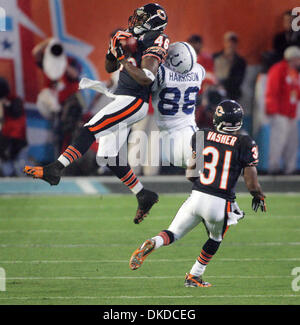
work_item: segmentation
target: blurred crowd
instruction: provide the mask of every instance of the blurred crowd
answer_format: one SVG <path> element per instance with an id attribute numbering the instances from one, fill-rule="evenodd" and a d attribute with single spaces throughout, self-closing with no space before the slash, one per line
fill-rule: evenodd
<path id="1" fill-rule="evenodd" d="M 255 76 L 255 83 L 251 85 L 252 89 L 244 87 L 248 69 L 247 61 L 239 53 L 239 35 L 233 31 L 226 31 L 219 52 L 208 54 L 205 50 L 205 41 L 200 34 L 192 34 L 186 39 L 194 48 L 197 54 L 197 61 L 206 69 L 206 77 L 198 96 L 196 111 L 196 120 L 198 127 L 212 127 L 212 115 L 217 104 L 224 98 L 229 98 L 243 102 L 243 98 L 249 94 L 244 92 L 253 93 L 251 105 L 246 111 L 252 122 L 242 131 L 250 133 L 255 137 L 261 125 L 267 120 L 270 126 L 270 144 L 268 160 L 268 174 L 290 174 L 297 173 L 298 135 L 297 108 L 300 98 L 300 33 L 292 30 L 292 15 L 289 10 L 282 15 L 282 31 L 274 36 L 272 48 L 267 52 L 261 54 L 261 65 Z M 95 112 L 105 106 L 111 98 L 96 93 L 91 103 L 87 104 L 78 88 L 81 75 L 81 66 L 75 59 L 65 54 L 63 46 L 58 40 L 50 38 L 36 45 L 32 50 L 32 56 L 37 68 L 43 72 L 44 85 L 36 100 L 36 106 L 41 117 L 51 123 L 51 129 L 56 156 L 63 152 L 81 127 Z M 21 167 L 27 159 L 36 164 L 46 164 L 48 161 L 38 161 L 29 155 L 26 134 L 26 117 L 22 99 L 14 95 L 6 79 L 0 76 L 0 176 L 21 175 Z M 109 170 L 96 165 L 97 144 L 95 143 L 84 157 L 66 170 L 68 175 L 88 175 L 109 174 Z M 151 166 L 137 166 L 134 172 L 139 175 L 156 175 L 160 173 L 184 173 L 179 168 Z M 153 130 L 157 130 L 153 116 L 153 109 L 150 102 L 150 109 L 146 118 L 133 126 L 133 130 L 144 130 L 148 135 Z M 113 91 L 117 84 L 118 72 L 114 72 L 106 85 Z M 130 144 L 134 142 L 129 136 L 129 164 L 131 159 Z"/>

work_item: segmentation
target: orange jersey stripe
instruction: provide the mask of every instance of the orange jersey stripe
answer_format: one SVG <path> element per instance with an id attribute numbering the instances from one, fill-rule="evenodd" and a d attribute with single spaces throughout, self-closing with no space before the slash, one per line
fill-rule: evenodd
<path id="1" fill-rule="evenodd" d="M 93 132 L 97 131 L 111 123 L 115 122 L 124 117 L 125 117 L 135 110 L 143 101 L 142 99 L 139 99 L 134 105 L 129 108 L 124 112 L 118 115 L 107 119 L 98 125 L 94 127 L 89 128 L 89 130 Z"/>
<path id="2" fill-rule="evenodd" d="M 227 213 L 231 212 L 231 204 L 228 200 L 227 205 Z"/>
<path id="3" fill-rule="evenodd" d="M 229 226 L 226 226 L 226 228 L 223 234 L 223 239 L 225 235 L 229 228 Z"/>
<path id="4" fill-rule="evenodd" d="M 231 212 L 231 204 L 228 200 L 227 204 L 227 208 L 226 211 L 227 209 L 227 214 Z M 226 227 L 222 236 L 223 239 L 225 235 L 229 228 L 229 226 L 226 226 Z"/>

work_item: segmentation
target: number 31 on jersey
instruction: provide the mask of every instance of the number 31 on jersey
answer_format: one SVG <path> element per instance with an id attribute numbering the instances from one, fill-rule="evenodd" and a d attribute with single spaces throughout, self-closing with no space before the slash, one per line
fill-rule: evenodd
<path id="1" fill-rule="evenodd" d="M 206 177 L 204 173 L 200 173 L 200 180 L 203 185 L 209 185 L 213 183 L 214 183 L 217 173 L 217 169 L 219 161 L 219 150 L 212 146 L 209 146 L 204 148 L 203 153 L 204 156 L 211 155 L 212 157 L 210 162 L 205 162 L 204 165 L 204 169 L 208 169 L 208 174 Z M 223 166 L 222 167 L 222 172 L 219 187 L 221 189 L 226 190 L 228 181 L 230 166 L 232 154 L 232 151 L 228 150 L 225 151 Z"/>

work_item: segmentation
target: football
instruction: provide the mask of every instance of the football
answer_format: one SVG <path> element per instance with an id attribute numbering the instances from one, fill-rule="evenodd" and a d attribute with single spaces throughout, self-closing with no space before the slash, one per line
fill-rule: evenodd
<path id="1" fill-rule="evenodd" d="M 127 38 L 128 39 L 120 40 L 120 42 L 122 47 L 127 54 L 131 54 L 136 52 L 138 44 L 137 40 L 134 36 Z"/>

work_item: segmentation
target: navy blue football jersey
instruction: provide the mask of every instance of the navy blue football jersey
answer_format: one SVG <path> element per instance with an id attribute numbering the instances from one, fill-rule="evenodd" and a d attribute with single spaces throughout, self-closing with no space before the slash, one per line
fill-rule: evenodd
<path id="1" fill-rule="evenodd" d="M 157 58 L 160 63 L 164 61 L 167 55 L 169 44 L 169 40 L 166 35 L 159 31 L 150 31 L 139 37 L 137 51 L 131 55 L 128 59 L 132 64 L 138 67 L 141 67 L 141 62 L 143 57 L 147 56 L 151 56 Z M 141 98 L 147 102 L 149 101 L 150 91 L 151 86 L 143 86 L 139 84 L 130 76 L 126 70 L 121 68 L 120 73 L 117 89 L 115 90 L 115 94 L 120 95 L 125 95 L 137 97 Z"/>
<path id="2" fill-rule="evenodd" d="M 204 156 L 204 163 L 203 170 L 198 179 L 194 183 L 193 189 L 223 198 L 229 201 L 234 201 L 235 197 L 235 187 L 239 177 L 243 169 L 248 166 L 256 166 L 258 162 L 258 149 L 256 143 L 248 135 L 227 133 L 220 133 L 212 129 L 204 129 L 196 132 L 192 138 L 192 147 L 197 156 L 201 154 Z M 204 137 L 203 146 L 203 151 L 199 152 L 196 141 L 197 133 L 202 131 Z"/>

